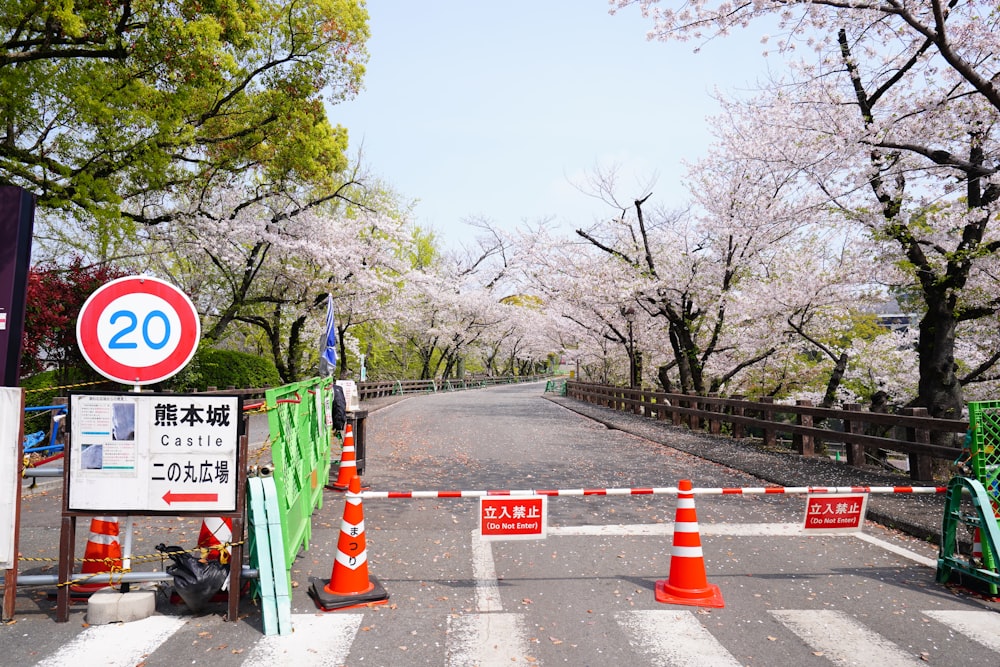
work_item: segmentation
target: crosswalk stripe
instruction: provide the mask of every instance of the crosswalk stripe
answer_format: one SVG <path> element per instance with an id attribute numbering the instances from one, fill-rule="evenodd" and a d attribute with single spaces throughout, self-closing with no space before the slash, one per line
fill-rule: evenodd
<path id="1" fill-rule="evenodd" d="M 695 667 L 705 665 L 716 667 L 737 667 L 741 665 L 689 611 L 659 610 L 642 610 L 616 613 L 617 622 L 629 633 L 633 645 L 648 654 L 656 667 Z"/>
<path id="2" fill-rule="evenodd" d="M 476 610 L 480 612 L 499 612 L 503 610 L 492 550 L 492 542 L 481 539 L 478 530 L 472 532 L 471 538 L 472 554 L 472 562 L 475 581 Z"/>
<path id="3" fill-rule="evenodd" d="M 928 610 L 921 612 L 931 618 L 948 626 L 958 632 L 996 652 L 1000 652 L 1000 615 L 993 611 L 963 610 Z"/>
<path id="4" fill-rule="evenodd" d="M 891 641 L 870 630 L 846 613 L 829 610 L 769 610 L 769 613 L 808 644 L 814 651 L 818 652 L 835 664 L 844 666 L 862 664 L 878 665 L 882 667 L 911 667 L 924 664 L 912 657 Z"/>
<path id="5" fill-rule="evenodd" d="M 256 644 L 243 665 L 251 667 L 271 667 L 275 665 L 295 665 L 299 667 L 314 667 L 344 665 L 361 623 L 363 614 L 349 613 L 345 614 L 292 614 L 293 634 L 264 636 Z"/>
<path id="6" fill-rule="evenodd" d="M 528 644 L 525 624 L 521 614 L 503 613 L 488 613 L 486 614 L 467 614 L 457 617 L 448 617 L 448 634 L 447 663 L 448 667 L 501 667 L 537 665 L 537 662 L 528 655 Z"/>
<path id="7" fill-rule="evenodd" d="M 154 615 L 147 618 L 123 624 L 112 624 L 87 627 L 76 637 L 48 658 L 38 663 L 38 667 L 76 667 L 80 665 L 106 665 L 110 667 L 131 667 L 142 662 L 143 658 L 154 651 L 187 622 L 183 617 Z"/>

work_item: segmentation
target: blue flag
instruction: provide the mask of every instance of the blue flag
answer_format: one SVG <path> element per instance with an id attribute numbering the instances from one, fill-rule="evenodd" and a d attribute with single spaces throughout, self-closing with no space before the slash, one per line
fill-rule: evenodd
<path id="1" fill-rule="evenodd" d="M 337 363 L 337 338 L 334 317 L 334 309 L 332 295 L 328 294 L 327 304 L 328 304 L 326 317 L 324 341 L 320 361 L 320 374 L 324 376 L 330 376 L 335 374 Z"/>

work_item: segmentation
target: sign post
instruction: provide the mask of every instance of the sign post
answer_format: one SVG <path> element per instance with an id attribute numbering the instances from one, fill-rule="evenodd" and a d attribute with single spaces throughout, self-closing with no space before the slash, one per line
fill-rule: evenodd
<path id="1" fill-rule="evenodd" d="M 236 621 L 242 553 L 245 470 L 247 439 L 243 429 L 242 400 L 239 396 L 141 393 L 141 386 L 162 381 L 178 373 L 194 356 L 201 333 L 197 312 L 189 298 L 175 286 L 150 276 L 133 276 L 111 281 L 94 292 L 83 305 L 77 323 L 77 339 L 84 357 L 97 372 L 112 380 L 134 386 L 134 393 L 71 393 L 67 418 L 69 441 L 64 469 L 64 501 L 60 545 L 59 579 L 64 582 L 71 578 L 77 516 L 111 513 L 125 516 L 127 524 L 125 559 L 131 558 L 131 518 L 136 515 L 211 515 L 231 518 L 233 535 L 239 537 L 231 547 L 229 619 Z M 69 620 L 69 587 L 61 586 L 57 598 L 57 622 Z"/>

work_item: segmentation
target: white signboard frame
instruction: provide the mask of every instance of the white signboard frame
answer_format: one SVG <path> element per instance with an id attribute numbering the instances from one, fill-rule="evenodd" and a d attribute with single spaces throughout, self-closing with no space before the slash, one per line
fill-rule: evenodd
<path id="1" fill-rule="evenodd" d="M 9 570 L 17 567 L 17 535 L 18 505 L 21 483 L 21 420 L 23 413 L 22 388 L 0 387 L 0 570 Z"/>
<path id="2" fill-rule="evenodd" d="M 231 513 L 237 509 L 242 398 L 233 395 L 72 392 L 69 397 L 68 426 L 70 445 L 66 454 L 66 510 L 82 512 L 193 514 Z"/>

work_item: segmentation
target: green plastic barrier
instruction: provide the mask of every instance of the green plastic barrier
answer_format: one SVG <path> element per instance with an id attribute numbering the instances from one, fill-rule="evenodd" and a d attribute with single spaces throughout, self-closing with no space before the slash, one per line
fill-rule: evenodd
<path id="1" fill-rule="evenodd" d="M 948 583 L 953 572 L 958 572 L 987 584 L 990 594 L 996 595 L 1000 581 L 1000 575 L 996 572 L 995 558 L 1000 541 L 1000 533 L 990 497 L 983 485 L 978 480 L 962 477 L 953 477 L 949 484 L 946 496 L 936 579 L 940 583 Z M 957 528 L 961 525 L 979 531 L 982 551 L 982 559 L 960 553 Z M 961 507 L 963 493 L 969 493 L 972 503 L 972 512 L 963 512 Z"/>
<path id="2" fill-rule="evenodd" d="M 302 549 L 308 549 L 311 532 L 311 517 L 314 510 L 322 506 L 323 491 L 329 477 L 330 467 L 331 430 L 328 426 L 327 413 L 329 406 L 328 395 L 332 395 L 333 378 L 315 378 L 267 390 L 266 397 L 277 500 L 281 521 L 285 561 L 290 564 Z"/>

